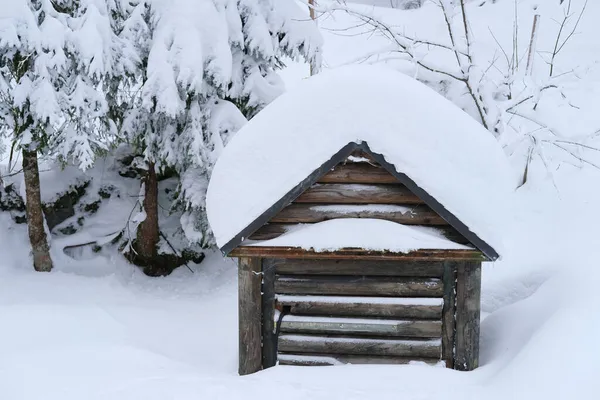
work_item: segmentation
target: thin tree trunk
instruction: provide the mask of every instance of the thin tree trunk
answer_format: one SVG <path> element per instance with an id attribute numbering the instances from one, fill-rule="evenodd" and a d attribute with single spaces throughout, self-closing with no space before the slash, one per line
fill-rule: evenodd
<path id="1" fill-rule="evenodd" d="M 23 166 L 26 194 L 26 213 L 29 237 L 33 255 L 34 267 L 36 271 L 49 272 L 53 266 L 49 250 L 46 233 L 44 227 L 44 218 L 41 199 L 39 171 L 36 151 L 23 150 Z"/>
<path id="2" fill-rule="evenodd" d="M 146 219 L 138 226 L 136 249 L 139 255 L 148 265 L 151 268 L 156 261 L 157 251 L 157 246 L 159 239 L 158 212 L 158 182 L 154 163 L 148 163 L 148 169 L 144 177 L 143 181 L 145 189 L 145 195 L 143 203 L 143 207 L 146 214 Z"/>

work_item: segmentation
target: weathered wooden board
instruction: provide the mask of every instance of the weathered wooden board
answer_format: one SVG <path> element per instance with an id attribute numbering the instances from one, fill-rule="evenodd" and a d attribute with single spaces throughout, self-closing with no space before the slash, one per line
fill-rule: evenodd
<path id="1" fill-rule="evenodd" d="M 271 261 L 278 274 L 326 275 L 379 276 L 427 277 L 442 277 L 445 265 L 441 262 L 404 262 L 356 260 L 327 260 L 329 259 L 318 260 L 277 259 Z"/>
<path id="2" fill-rule="evenodd" d="M 262 262 L 262 347 L 262 364 L 263 368 L 268 368 L 276 365 L 277 353 L 277 339 L 275 333 L 275 323 L 274 319 L 275 301 L 274 281 L 275 279 L 275 269 L 270 259 L 263 259 Z"/>
<path id="3" fill-rule="evenodd" d="M 455 315 L 456 310 L 455 305 L 456 273 L 456 263 L 452 262 L 444 262 L 444 274 L 443 278 L 444 290 L 444 303 L 442 321 L 443 321 L 442 344 L 442 357 L 445 361 L 448 368 L 453 368 L 454 362 Z"/>
<path id="4" fill-rule="evenodd" d="M 363 163 L 350 163 L 340 164 L 321 178 L 319 180 L 320 183 L 354 183 L 377 184 L 397 184 L 399 181 L 382 167 L 374 165 L 365 162 Z"/>
<path id="5" fill-rule="evenodd" d="M 239 375 L 245 375 L 260 371 L 262 364 L 261 337 L 261 258 L 251 258 L 243 257 L 239 259 L 238 271 L 239 343 Z"/>
<path id="6" fill-rule="evenodd" d="M 315 223 L 338 218 L 366 218 L 383 219 L 407 225 L 429 225 L 434 226 L 443 225 L 447 225 L 447 222 L 427 206 L 423 205 L 410 206 L 404 207 L 400 205 L 396 206 L 390 205 L 360 205 L 353 206 L 349 205 L 329 205 L 309 204 L 292 204 L 279 212 L 270 222 L 284 223 L 288 224 L 293 223 Z"/>
<path id="7" fill-rule="evenodd" d="M 417 358 L 374 356 L 340 355 L 328 354 L 330 355 L 320 354 L 298 354 L 280 353 L 278 356 L 279 365 L 308 366 L 328 366 L 350 364 L 397 364 L 420 363 L 425 363 L 431 365 L 436 365 L 440 363 L 439 358 Z"/>
<path id="8" fill-rule="evenodd" d="M 344 248 L 336 250 L 335 252 L 307 250 L 301 248 L 287 247 L 261 246 L 239 246 L 231 251 L 227 256 L 234 257 L 259 257 L 311 259 L 321 259 L 325 258 L 341 260 L 344 259 L 361 260 L 386 260 L 409 261 L 445 261 L 449 260 L 458 261 L 487 261 L 486 256 L 478 250 L 473 249 L 455 250 L 418 250 L 407 253 L 397 253 L 382 251 L 375 251 L 352 248 Z"/>
<path id="9" fill-rule="evenodd" d="M 276 275 L 275 290 L 277 294 L 300 294 L 323 295 L 384 296 L 425 297 L 441 297 L 443 293 L 442 280 L 434 278 L 409 278 L 373 277 L 352 277 L 342 276 L 338 277 L 328 276 L 290 276 Z"/>
<path id="10" fill-rule="evenodd" d="M 481 263 L 469 262 L 463 262 L 457 264 L 456 305 L 456 312 L 455 316 L 456 320 L 455 351 L 454 368 L 458 370 L 470 371 L 478 367 L 479 363 L 480 308 L 481 282 Z"/>
<path id="11" fill-rule="evenodd" d="M 399 184 L 392 185 L 388 184 L 316 184 L 307 190 L 294 201 L 296 203 L 316 203 L 339 204 L 423 204 L 425 203 L 403 185 Z"/>
<path id="12" fill-rule="evenodd" d="M 328 335 L 333 334 L 356 336 L 376 336 L 430 338 L 440 338 L 442 331 L 442 326 L 441 321 L 427 320 L 402 320 L 325 317 L 287 315 L 282 319 L 281 326 L 281 332 L 291 333 Z"/>
<path id="13" fill-rule="evenodd" d="M 419 340 L 389 339 L 357 338 L 282 334 L 279 338 L 278 348 L 280 352 L 297 353 L 313 353 L 334 354 L 380 356 L 418 357 L 431 358 L 440 358 L 441 352 L 441 343 L 440 339 Z"/>
<path id="14" fill-rule="evenodd" d="M 277 305 L 291 307 L 291 314 L 308 315 L 375 317 L 424 319 L 422 320 L 438 319 L 442 318 L 443 299 L 431 298 L 396 298 L 350 297 L 324 296 L 298 296 L 278 295 L 277 300 Z"/>

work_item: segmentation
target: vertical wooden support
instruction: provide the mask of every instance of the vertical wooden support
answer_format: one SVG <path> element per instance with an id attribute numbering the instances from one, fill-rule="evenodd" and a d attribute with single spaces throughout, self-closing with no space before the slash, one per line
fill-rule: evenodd
<path id="1" fill-rule="evenodd" d="M 444 302 L 442 314 L 442 358 L 446 363 L 446 368 L 454 368 L 454 355 L 455 333 L 455 321 L 456 299 L 455 295 L 456 283 L 456 263 L 447 261 L 444 264 L 443 280 L 444 290 Z"/>
<path id="2" fill-rule="evenodd" d="M 262 362 L 261 339 L 261 259 L 253 257 L 240 257 L 238 267 L 238 280 L 239 334 L 239 375 L 245 375 L 260 371 Z"/>
<path id="3" fill-rule="evenodd" d="M 455 348 L 454 369 L 466 371 L 472 370 L 478 367 L 479 361 L 480 308 L 481 280 L 481 262 L 459 262 L 457 266 L 456 307 L 456 325 Z"/>
<path id="4" fill-rule="evenodd" d="M 263 277 L 262 288 L 263 295 L 262 296 L 262 364 L 263 368 L 269 368 L 276 365 L 277 357 L 277 339 L 275 333 L 274 313 L 275 297 L 275 290 L 274 286 L 275 278 L 275 266 L 271 259 L 263 259 L 262 264 Z"/>

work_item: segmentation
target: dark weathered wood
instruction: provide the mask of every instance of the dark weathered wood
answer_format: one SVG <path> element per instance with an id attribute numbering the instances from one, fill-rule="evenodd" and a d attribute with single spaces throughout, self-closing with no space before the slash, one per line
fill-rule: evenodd
<path id="1" fill-rule="evenodd" d="M 275 216 L 269 222 L 284 223 L 315 223 L 333 219 L 344 218 L 364 218 L 383 219 L 407 225 L 429 225 L 433 226 L 444 225 L 448 223 L 426 205 L 407 206 L 405 211 L 401 205 L 397 207 L 390 205 L 386 207 L 382 205 L 375 206 L 365 205 L 358 205 L 354 206 L 348 205 L 342 206 L 315 204 L 296 204 L 294 203 L 283 209 Z"/>
<path id="2" fill-rule="evenodd" d="M 283 318 L 281 325 L 281 332 L 291 333 L 329 335 L 371 336 L 430 338 L 440 338 L 442 331 L 442 326 L 441 321 L 427 320 L 396 320 L 326 317 L 288 315 Z"/>
<path id="3" fill-rule="evenodd" d="M 329 297 L 325 299 L 313 296 L 284 296 L 277 297 L 277 303 L 283 306 L 290 306 L 292 314 L 309 315 L 373 317 L 402 318 L 420 319 L 424 320 L 433 319 L 442 319 L 442 313 L 443 301 L 441 298 L 437 303 L 433 299 L 427 304 L 420 303 L 416 298 L 414 304 L 410 304 L 410 299 L 406 299 L 406 303 L 402 304 L 391 302 L 387 304 L 376 299 L 371 303 L 367 302 L 369 298 L 352 297 L 348 298 Z"/>
<path id="4" fill-rule="evenodd" d="M 324 354 L 293 354 L 285 353 L 283 354 L 278 354 L 279 365 L 310 366 L 328 366 L 348 364 L 406 364 L 418 362 L 435 365 L 441 362 L 438 358 L 420 358 L 416 357 L 412 358 L 400 357 L 368 356 Z"/>
<path id="5" fill-rule="evenodd" d="M 360 249 L 349 248 L 339 249 L 334 252 L 317 252 L 294 247 L 243 246 L 240 246 L 230 252 L 228 256 L 237 257 L 260 257 L 314 259 L 321 259 L 325 258 L 334 259 L 395 260 L 410 261 L 441 261 L 452 260 L 456 261 L 460 260 L 483 261 L 487 260 L 486 256 L 482 254 L 479 250 L 472 249 L 458 250 L 420 250 L 407 253 L 399 253 L 375 251 L 371 251 Z"/>
<path id="6" fill-rule="evenodd" d="M 238 272 L 239 342 L 239 374 L 244 375 L 256 372 L 261 369 L 262 360 L 261 337 L 261 262 L 260 258 L 255 258 L 243 257 L 239 259 Z"/>
<path id="7" fill-rule="evenodd" d="M 319 179 L 319 183 L 354 183 L 377 184 L 397 184 L 399 181 L 392 175 L 380 166 L 373 165 L 366 163 L 350 163 L 340 164 Z"/>
<path id="8" fill-rule="evenodd" d="M 275 335 L 275 323 L 274 319 L 275 299 L 274 280 L 275 282 L 275 268 L 270 259 L 262 259 L 262 293 L 262 364 L 263 368 L 268 368 L 276 365 L 277 355 L 277 339 Z"/>
<path id="9" fill-rule="evenodd" d="M 421 277 L 442 277 L 444 269 L 443 262 L 405 262 L 383 261 L 353 260 L 329 260 L 327 259 L 319 260 L 277 259 L 272 260 L 278 274 L 321 275 L 386 276 Z"/>
<path id="10" fill-rule="evenodd" d="M 276 275 L 275 290 L 277 294 L 301 294 L 324 295 L 380 296 L 431 297 L 441 297 L 443 293 L 443 286 L 441 280 L 436 278 L 402 278 L 380 277 L 356 277 L 308 276 L 286 276 Z"/>
<path id="11" fill-rule="evenodd" d="M 420 340 L 385 339 L 334 337 L 303 335 L 296 335 L 282 334 L 279 338 L 278 348 L 280 352 L 299 353 L 314 353 L 335 354 L 381 356 L 417 357 L 432 358 L 440 358 L 441 352 L 441 343 L 440 339 Z"/>
<path id="12" fill-rule="evenodd" d="M 423 204 L 425 203 L 401 184 L 392 185 L 374 184 L 316 184 L 307 190 L 294 201 L 296 203 L 315 203 L 338 204 Z"/>
<path id="13" fill-rule="evenodd" d="M 456 274 L 455 263 L 451 262 L 444 262 L 444 269 L 443 283 L 444 287 L 444 304 L 442 318 L 443 327 L 442 330 L 442 357 L 445 361 L 448 368 L 453 368 L 454 360 L 454 347 L 455 325 L 454 314 L 455 316 L 455 300 Z"/>
<path id="14" fill-rule="evenodd" d="M 252 234 L 248 239 L 253 240 L 269 240 L 280 236 L 287 231 L 299 226 L 296 224 L 268 223 Z M 468 240 L 453 228 L 450 226 L 423 226 L 441 234 L 450 240 L 462 244 L 469 244 Z"/>
<path id="15" fill-rule="evenodd" d="M 456 309 L 456 324 L 454 368 L 458 370 L 470 371 L 478 367 L 479 361 L 480 308 L 481 280 L 481 263 L 471 262 L 461 262 L 457 266 Z"/>

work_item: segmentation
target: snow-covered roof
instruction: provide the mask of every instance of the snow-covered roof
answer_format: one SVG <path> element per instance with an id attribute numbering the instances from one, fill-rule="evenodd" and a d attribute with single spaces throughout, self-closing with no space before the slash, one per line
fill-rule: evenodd
<path id="1" fill-rule="evenodd" d="M 239 235 L 255 221 L 349 143 L 366 143 L 371 151 L 379 154 L 400 173 L 406 175 L 481 239 L 500 253 L 501 239 L 494 234 L 503 218 L 502 210 L 511 186 L 511 174 L 506 157 L 496 140 L 479 123 L 433 90 L 411 78 L 384 67 L 362 66 L 347 66 L 314 76 L 292 91 L 284 94 L 268 106 L 239 131 L 226 147 L 215 165 L 207 193 L 207 215 L 220 248 L 240 239 Z"/>

